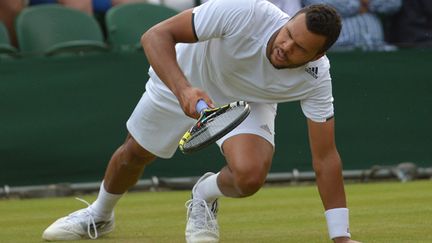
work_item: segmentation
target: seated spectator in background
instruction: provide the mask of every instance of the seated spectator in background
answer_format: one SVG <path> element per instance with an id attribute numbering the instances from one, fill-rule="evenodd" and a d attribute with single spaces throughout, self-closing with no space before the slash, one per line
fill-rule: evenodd
<path id="1" fill-rule="evenodd" d="M 267 0 L 272 3 L 278 7 L 283 11 L 289 15 L 290 17 L 294 16 L 295 13 L 302 8 L 302 4 L 301 0 Z M 208 1 L 210 0 L 202 0 L 199 2 L 203 3 Z"/>
<path id="2" fill-rule="evenodd" d="M 14 27 L 15 19 L 16 17 L 26 4 L 26 1 L 22 0 L 0 0 L 0 21 L 3 22 L 6 27 L 8 31 L 11 42 L 13 46 L 17 47 L 17 43 L 15 31 Z"/>
<path id="3" fill-rule="evenodd" d="M 147 2 L 155 4 L 160 4 L 171 8 L 180 12 L 181 11 L 191 8 L 195 6 L 197 2 L 196 0 L 147 0 Z M 232 0 L 234 1 L 236 0 Z"/>
<path id="4" fill-rule="evenodd" d="M 48 4 L 58 3 L 68 7 L 76 9 L 84 12 L 91 15 L 93 12 L 92 4 L 92 0 L 28 0 L 28 5 Z"/>
<path id="5" fill-rule="evenodd" d="M 0 19 L 5 25 L 8 30 L 9 35 L 11 42 L 12 46 L 18 47 L 15 30 L 15 22 L 16 18 L 23 9 L 29 5 L 45 4 L 52 3 L 59 3 L 69 7 L 77 9 L 85 12 L 92 15 L 92 0 L 0 0 Z"/>
<path id="6" fill-rule="evenodd" d="M 115 5 L 127 3 L 138 2 L 159 2 L 162 0 L 0 0 L 0 21 L 4 23 L 8 31 L 12 46 L 18 47 L 15 30 L 15 19 L 24 8 L 28 6 L 42 4 L 59 4 L 82 11 L 92 16 L 95 13 L 100 13 L 104 14 L 109 8 Z"/>
<path id="7" fill-rule="evenodd" d="M 93 0 L 93 4 L 94 12 L 99 13 L 105 13 L 110 7 L 115 6 L 121 4 L 139 2 L 144 2 L 154 4 L 158 4 L 166 6 L 178 11 L 181 11 L 194 7 L 196 2 L 195 0 Z"/>
<path id="8" fill-rule="evenodd" d="M 389 15 L 398 11 L 401 5 L 401 0 L 303 0 L 303 5 L 308 5 L 320 3 L 329 4 L 337 9 L 342 18 L 342 29 L 339 38 L 331 50 L 353 50 L 358 49 L 370 51 L 388 51 L 395 50 L 396 47 L 385 42 L 384 36 L 383 25 L 380 19 L 379 15 Z"/>
<path id="9" fill-rule="evenodd" d="M 119 5 L 122 4 L 140 2 L 150 2 L 153 0 L 91 0 L 92 2 L 93 12 L 95 13 L 104 14 L 110 8 L 113 6 Z M 75 0 L 71 0 L 73 1 Z"/>
<path id="10" fill-rule="evenodd" d="M 291 17 L 295 15 L 295 13 L 302 8 L 302 5 L 301 0 L 267 0 L 277 6 Z"/>
<path id="11" fill-rule="evenodd" d="M 388 41 L 402 47 L 425 46 L 432 47 L 432 0 L 404 0 L 401 9 L 391 18 L 389 31 L 388 34 Z"/>
<path id="12" fill-rule="evenodd" d="M 98 13 L 104 13 L 111 7 L 120 4 L 136 2 L 148 2 L 145 0 L 29 0 L 29 5 L 43 4 L 54 3 L 58 3 L 68 7 L 76 9 L 84 12 L 92 16 L 95 12 Z"/>
<path id="13" fill-rule="evenodd" d="M 192 0 L 92 0 L 93 4 L 92 4 L 94 16 L 98 21 L 103 31 L 105 36 L 106 36 L 105 14 L 111 7 L 123 4 L 141 2 L 153 4 L 158 4 L 166 6 L 171 8 L 180 12 L 181 11 L 194 7 L 196 1 Z"/>

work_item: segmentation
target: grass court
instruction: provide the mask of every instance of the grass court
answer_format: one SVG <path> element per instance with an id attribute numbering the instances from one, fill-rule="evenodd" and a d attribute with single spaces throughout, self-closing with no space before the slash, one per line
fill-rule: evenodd
<path id="1" fill-rule="evenodd" d="M 315 185 L 304 185 L 300 186 L 266 186 L 252 197 L 241 199 L 221 198 L 218 216 L 222 243 L 262 242 L 267 243 L 279 242 L 290 243 L 306 242 L 310 243 L 331 242 L 328 238 L 322 205 Z M 432 180 L 421 180 L 407 183 L 393 182 L 379 182 L 356 184 L 346 184 L 346 188 L 350 212 L 350 223 L 353 239 L 368 243 L 385 243 L 389 242 L 408 243 L 432 243 Z M 165 191 L 163 192 L 132 192 L 125 196 L 116 207 L 116 228 L 113 233 L 93 242 L 123 242 L 128 243 L 143 242 L 147 243 L 184 242 L 184 232 L 186 212 L 184 204 L 190 197 L 190 191 Z M 43 230 L 56 219 L 80 208 L 85 207 L 83 203 L 71 197 L 66 198 L 20 199 L 8 199 L 0 200 L 0 243 L 17 243 L 42 242 L 41 235 Z M 82 197 L 90 202 L 95 199 L 97 195 L 86 195 Z"/>

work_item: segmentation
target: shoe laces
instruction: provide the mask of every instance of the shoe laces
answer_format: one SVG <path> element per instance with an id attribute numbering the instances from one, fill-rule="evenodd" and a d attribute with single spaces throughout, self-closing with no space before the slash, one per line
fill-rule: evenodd
<path id="1" fill-rule="evenodd" d="M 96 225 L 95 220 L 89 209 L 90 205 L 91 206 L 86 200 L 76 197 L 75 199 L 80 201 L 84 203 L 88 206 L 88 208 L 81 211 L 83 213 L 87 216 L 87 232 L 90 239 L 97 239 L 98 235 L 97 229 Z M 94 235 L 92 235 L 92 230 L 94 231 Z M 71 215 L 69 216 L 73 216 L 75 215 Z"/>
<path id="2" fill-rule="evenodd" d="M 185 205 L 188 210 L 187 211 L 187 221 L 191 218 L 195 219 L 193 221 L 196 227 L 201 228 L 209 229 L 213 231 L 217 231 L 218 227 L 216 223 L 215 224 L 216 219 L 215 215 L 210 209 L 207 202 L 205 200 L 199 199 L 189 199 L 185 204 Z M 201 211 L 205 211 L 202 214 Z"/>

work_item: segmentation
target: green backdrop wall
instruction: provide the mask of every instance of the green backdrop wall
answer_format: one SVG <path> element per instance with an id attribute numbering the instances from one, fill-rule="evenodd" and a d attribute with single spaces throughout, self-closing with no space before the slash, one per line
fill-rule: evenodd
<path id="1" fill-rule="evenodd" d="M 147 79 L 148 63 L 142 53 L 103 53 L 82 56 L 6 58 L 0 60 L 0 184 L 13 186 L 68 182 L 98 181 L 102 178 L 106 164 L 114 150 L 123 142 L 127 132 L 125 123 L 144 90 Z M 432 166 L 432 133 L 430 129 L 432 122 L 432 50 L 403 50 L 389 53 L 369 53 L 357 52 L 328 54 L 331 60 L 335 101 L 337 143 L 344 162 L 344 169 L 366 169 L 374 165 L 391 165 L 406 161 L 414 162 L 421 166 Z M 279 104 L 276 125 L 276 152 L 271 172 L 286 172 L 296 168 L 302 171 L 312 171 L 307 138 L 306 122 L 297 103 Z M 186 156 L 178 153 L 170 160 L 159 159 L 147 168 L 144 177 L 154 176 L 174 177 L 197 176 L 207 171 L 218 170 L 224 163 L 216 145 L 197 153 Z"/>

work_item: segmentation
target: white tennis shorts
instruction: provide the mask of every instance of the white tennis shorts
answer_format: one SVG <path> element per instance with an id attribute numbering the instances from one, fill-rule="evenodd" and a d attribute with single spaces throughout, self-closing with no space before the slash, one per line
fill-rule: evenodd
<path id="1" fill-rule="evenodd" d="M 171 158 L 174 154 L 178 146 L 179 141 L 185 132 L 195 124 L 196 120 L 186 116 L 180 106 L 175 96 L 166 90 L 160 90 L 154 85 L 147 83 L 145 92 L 135 108 L 126 125 L 129 132 L 140 145 L 148 151 L 161 158 Z M 251 108 L 250 114 L 242 123 L 229 133 L 216 142 L 221 147 L 225 140 L 237 134 L 254 134 L 262 137 L 268 141 L 274 146 L 274 121 L 276 114 L 276 104 L 249 103 Z M 230 101 L 220 101 L 220 105 L 231 102 Z"/>

